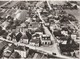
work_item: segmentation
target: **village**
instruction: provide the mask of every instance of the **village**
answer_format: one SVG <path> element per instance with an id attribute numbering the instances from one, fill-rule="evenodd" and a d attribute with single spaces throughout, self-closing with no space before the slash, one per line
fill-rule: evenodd
<path id="1" fill-rule="evenodd" d="M 7 1 L 7 2 L 1 5 L 0 6 L 0 57 L 1 59 L 6 58 L 31 58 L 35 59 L 39 58 L 43 59 L 46 58 L 46 59 L 50 58 L 67 59 L 78 59 L 79 57 L 79 53 L 80 35 L 80 25 L 79 27 L 80 22 L 79 18 L 78 18 L 80 14 L 77 13 L 80 13 L 79 8 L 80 10 L 80 5 L 75 1 Z M 75 12 L 73 12 L 74 10 Z M 73 14 L 75 13 L 75 15 Z"/>

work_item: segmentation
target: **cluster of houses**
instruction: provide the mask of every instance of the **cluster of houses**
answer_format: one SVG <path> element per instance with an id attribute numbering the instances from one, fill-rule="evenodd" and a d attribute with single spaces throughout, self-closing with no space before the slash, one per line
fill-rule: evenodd
<path id="1" fill-rule="evenodd" d="M 78 32 L 78 28 L 76 24 L 75 23 L 79 21 L 76 19 L 77 18 L 72 15 L 73 14 L 66 13 L 66 11 L 62 9 L 57 9 L 53 11 L 48 11 L 47 7 L 45 10 L 46 12 L 43 11 L 41 12 L 44 20 L 48 25 L 47 26 L 48 28 L 54 36 L 54 37 L 58 38 L 56 39 L 59 44 L 60 50 L 61 48 L 61 53 L 65 55 L 71 56 L 75 56 L 75 54 L 77 58 L 76 52 L 73 51 L 79 51 L 79 43 L 75 41 L 79 39 L 76 38 L 79 37 L 78 34 L 77 30 Z"/>
<path id="2" fill-rule="evenodd" d="M 0 11 L 4 13 L 1 17 L 0 15 L 0 37 L 6 38 L 5 39 L 13 42 L 14 41 L 18 42 L 19 43 L 23 43 L 27 45 L 27 44 L 31 46 L 37 46 L 35 47 L 46 46 L 47 44 L 47 47 L 53 44 L 51 39 L 51 35 L 47 34 L 46 33 L 46 32 L 43 26 L 47 27 L 52 35 L 57 39 L 55 39 L 59 45 L 61 53 L 65 55 L 78 57 L 75 55 L 75 51 L 79 50 L 79 44 L 76 42 L 75 41 L 77 38 L 78 37 L 77 32 L 76 26 L 72 25 L 74 24 L 71 24 L 77 22 L 76 18 L 72 15 L 71 14 L 67 14 L 66 11 L 63 10 L 61 6 L 54 5 L 52 6 L 53 10 L 49 10 L 49 8 L 47 4 L 47 2 L 27 2 L 23 1 L 21 2 L 16 2 L 16 4 L 14 5 L 12 5 L 11 9 L 4 8 L 3 7 L 4 11 Z M 9 58 L 9 57 L 14 58 L 13 56 L 17 54 L 19 56 L 16 56 L 17 58 L 20 57 L 23 55 L 25 56 L 24 57 L 28 56 L 29 58 L 29 55 L 30 53 L 32 56 L 35 55 L 35 56 L 37 55 L 31 52 L 31 53 L 29 52 L 31 51 L 27 48 L 19 47 L 15 48 L 15 45 L 13 44 L 1 43 L 0 45 L 1 51 L 0 52 L 1 56 L 2 56 Z M 40 20 L 39 16 L 37 12 L 36 13 L 37 9 L 41 10 L 40 11 L 40 13 L 42 17 L 45 22 L 44 24 L 41 19 Z M 20 56 L 20 51 L 19 53 L 18 48 L 22 49 L 24 51 L 22 55 Z M 55 7 L 59 7 L 61 9 L 56 9 Z M 2 54 L 3 51 L 1 50 L 5 50 L 4 51 L 3 56 Z M 64 5 L 63 7 L 66 6 L 68 5 Z M 10 4 L 12 3 L 14 4 L 12 1 Z M 74 8 L 72 6 L 72 5 L 70 7 Z M 78 8 L 76 6 L 76 5 L 74 7 Z M 5 47 L 3 46 L 1 45 L 5 45 Z M 26 53 L 26 55 L 24 55 L 24 54 Z M 41 4 L 40 6 L 38 5 Z M 73 53 L 72 55 L 70 54 Z M 7 44 L 7 48 L 6 46 Z M 28 55 L 27 53 L 29 53 Z"/>

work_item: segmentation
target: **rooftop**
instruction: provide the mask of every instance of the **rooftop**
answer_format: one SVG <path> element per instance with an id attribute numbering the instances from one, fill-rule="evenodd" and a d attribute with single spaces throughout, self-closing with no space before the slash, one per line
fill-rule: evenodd
<path id="1" fill-rule="evenodd" d="M 40 40 L 38 39 L 33 39 L 29 42 L 32 42 L 36 44 L 40 42 Z"/>

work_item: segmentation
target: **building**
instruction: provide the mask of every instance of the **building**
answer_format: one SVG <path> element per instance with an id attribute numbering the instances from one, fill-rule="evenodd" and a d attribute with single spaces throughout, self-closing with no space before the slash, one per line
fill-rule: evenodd
<path id="1" fill-rule="evenodd" d="M 25 49 L 25 47 L 23 46 L 19 46 L 13 51 L 20 53 L 18 54 L 22 57 L 20 58 L 26 58 L 29 52 L 29 49 Z"/>
<path id="2" fill-rule="evenodd" d="M 50 45 L 51 43 L 51 39 L 50 35 L 42 35 L 41 40 L 41 44 L 44 45 Z"/>
<path id="3" fill-rule="evenodd" d="M 24 33 L 22 33 L 21 42 L 27 44 L 29 43 L 29 40 L 26 34 Z"/>
<path id="4" fill-rule="evenodd" d="M 0 57 L 1 57 L 4 50 L 8 45 L 9 44 L 5 41 L 4 41 L 0 43 Z"/>
<path id="5" fill-rule="evenodd" d="M 28 29 L 31 29 L 33 31 L 37 31 L 39 27 L 40 29 L 41 25 L 41 24 L 37 22 L 31 22 L 28 27 Z"/>
<path id="6" fill-rule="evenodd" d="M 50 24 L 49 23 L 45 23 L 44 22 L 45 26 L 49 27 Z"/>
<path id="7" fill-rule="evenodd" d="M 30 40 L 29 44 L 32 46 L 36 46 L 39 47 L 40 45 L 40 38 L 37 38 L 35 37 L 31 40 Z"/>
<path id="8" fill-rule="evenodd" d="M 20 58 L 21 57 L 19 53 L 17 52 L 13 52 L 11 56 L 8 58 Z"/>
<path id="9" fill-rule="evenodd" d="M 12 44 L 6 48 L 5 49 L 3 53 L 3 56 L 9 58 L 7 57 L 11 57 L 10 56 L 14 51 L 15 46 L 16 45 Z"/>
<path id="10" fill-rule="evenodd" d="M 75 34 L 71 34 L 71 38 L 75 41 L 77 40 L 77 36 Z"/>
<path id="11" fill-rule="evenodd" d="M 36 32 L 31 36 L 35 37 L 39 37 L 44 34 L 41 32 Z"/>

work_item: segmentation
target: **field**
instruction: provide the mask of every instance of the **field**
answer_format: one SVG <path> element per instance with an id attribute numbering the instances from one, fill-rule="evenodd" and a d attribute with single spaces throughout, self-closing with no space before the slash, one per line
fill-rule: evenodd
<path id="1" fill-rule="evenodd" d="M 71 14 L 75 16 L 77 20 L 78 19 L 79 21 L 80 17 L 80 9 L 76 10 L 66 10 L 66 12 Z"/>
<path id="2" fill-rule="evenodd" d="M 1 5 L 7 2 L 8 1 L 0 1 L 0 5 Z"/>

